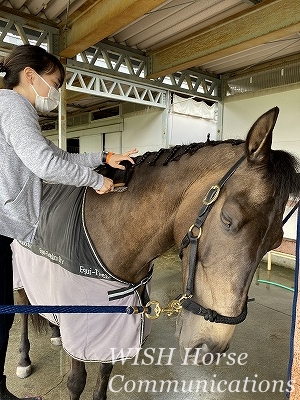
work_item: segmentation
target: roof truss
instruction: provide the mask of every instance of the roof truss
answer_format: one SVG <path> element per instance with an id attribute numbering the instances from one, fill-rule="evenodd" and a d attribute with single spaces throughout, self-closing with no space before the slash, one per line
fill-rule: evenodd
<path id="1" fill-rule="evenodd" d="M 218 77 L 206 74 L 199 70 L 195 69 L 186 70 L 165 75 L 156 79 L 145 79 L 147 75 L 147 57 L 141 52 L 131 50 L 123 46 L 113 44 L 107 41 L 103 41 L 81 53 L 74 59 L 68 59 L 68 66 L 82 70 L 86 69 L 97 72 L 106 76 L 117 77 L 124 81 L 130 82 L 138 87 L 138 85 L 144 85 L 156 87 L 162 90 L 169 90 L 215 101 L 221 99 L 221 81 Z"/>

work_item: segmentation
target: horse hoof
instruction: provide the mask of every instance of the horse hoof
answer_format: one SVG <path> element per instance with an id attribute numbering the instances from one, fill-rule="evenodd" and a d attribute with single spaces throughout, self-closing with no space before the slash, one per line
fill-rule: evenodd
<path id="1" fill-rule="evenodd" d="M 32 371 L 32 368 L 30 364 L 29 366 L 25 367 L 19 366 L 17 367 L 16 374 L 19 378 L 23 379 L 26 378 L 31 375 Z"/>
<path id="2" fill-rule="evenodd" d="M 60 346 L 62 345 L 61 338 L 59 337 L 54 337 L 56 338 L 51 338 L 51 344 L 53 344 L 55 346 Z"/>

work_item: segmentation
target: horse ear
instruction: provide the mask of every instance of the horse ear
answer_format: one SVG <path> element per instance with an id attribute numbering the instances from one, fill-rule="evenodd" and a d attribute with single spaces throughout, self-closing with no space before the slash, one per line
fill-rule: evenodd
<path id="1" fill-rule="evenodd" d="M 248 161 L 256 163 L 266 163 L 268 162 L 271 149 L 273 128 L 274 128 L 279 112 L 279 107 L 274 107 L 268 111 L 258 118 L 251 128 L 247 136 L 246 141 L 246 147 L 247 157 Z"/>

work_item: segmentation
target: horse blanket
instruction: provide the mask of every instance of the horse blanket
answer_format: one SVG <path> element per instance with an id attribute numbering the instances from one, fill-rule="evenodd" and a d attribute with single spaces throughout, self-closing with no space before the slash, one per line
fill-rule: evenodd
<path id="1" fill-rule="evenodd" d="M 110 273 L 105 266 L 96 251 L 85 228 L 83 213 L 86 189 L 69 186 L 44 184 L 40 223 L 32 244 L 16 241 L 12 242 L 14 274 L 14 285 L 15 289 L 23 287 L 32 305 L 75 305 L 104 306 L 108 305 L 119 306 L 142 306 L 143 302 L 137 291 L 137 286 L 121 280 Z M 150 321 L 142 315 L 114 314 L 88 314 L 84 313 L 72 314 L 59 314 L 42 314 L 45 318 L 60 327 L 62 343 L 65 350 L 73 357 L 82 361 L 94 361 L 109 362 L 135 357 L 150 331 Z M 150 273 L 145 289 L 149 291 L 151 275 Z"/>

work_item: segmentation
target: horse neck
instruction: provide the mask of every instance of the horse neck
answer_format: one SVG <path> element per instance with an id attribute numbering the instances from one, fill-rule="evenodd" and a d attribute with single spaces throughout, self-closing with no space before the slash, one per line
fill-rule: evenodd
<path id="1" fill-rule="evenodd" d="M 206 153 L 216 153 L 208 150 L 192 156 L 184 156 L 178 161 L 171 162 L 166 166 L 162 166 L 162 161 L 158 160 L 155 166 L 150 166 L 146 162 L 136 167 L 128 188 L 127 192 L 104 195 L 99 199 L 94 195 L 90 205 L 88 204 L 86 215 L 87 227 L 95 246 L 109 270 L 120 278 L 134 282 L 144 277 L 152 260 L 166 251 L 174 245 L 174 223 L 177 212 L 184 198 L 187 191 L 195 181 L 199 180 L 205 175 L 209 175 L 211 170 L 220 159 L 213 154 L 208 157 Z M 97 217 L 101 220 L 97 224 Z M 201 198 L 196 207 L 200 205 Z M 89 213 L 89 208 L 94 211 Z M 195 210 L 190 210 L 192 214 Z"/>

